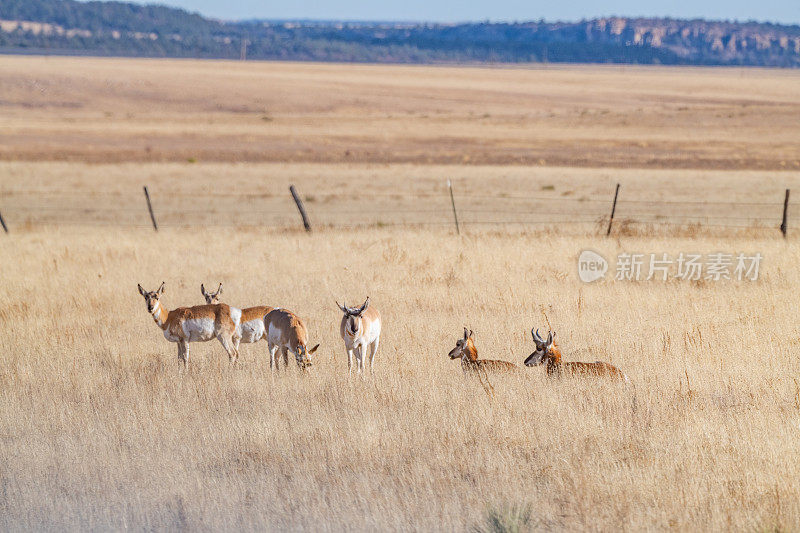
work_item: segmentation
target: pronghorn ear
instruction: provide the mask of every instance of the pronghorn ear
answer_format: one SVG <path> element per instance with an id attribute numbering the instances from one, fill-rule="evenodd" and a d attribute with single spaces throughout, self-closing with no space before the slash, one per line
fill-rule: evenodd
<path id="1" fill-rule="evenodd" d="M 165 290 L 165 282 L 162 281 L 162 283 L 157 291 L 157 292 L 159 295 L 164 294 Z"/>
<path id="2" fill-rule="evenodd" d="M 138 290 L 142 296 L 145 296 L 146 294 L 146 292 L 140 284 L 137 284 Z"/>
<path id="3" fill-rule="evenodd" d="M 553 332 L 549 332 L 547 340 L 547 344 L 549 345 L 552 343 L 553 339 Z"/>
<path id="4" fill-rule="evenodd" d="M 469 336 L 469 335 L 468 331 L 466 327 L 464 327 L 464 340 L 466 340 Z"/>
<path id="5" fill-rule="evenodd" d="M 312 348 L 306 352 L 310 355 L 312 354 L 319 348 L 320 344 L 318 344 Z"/>

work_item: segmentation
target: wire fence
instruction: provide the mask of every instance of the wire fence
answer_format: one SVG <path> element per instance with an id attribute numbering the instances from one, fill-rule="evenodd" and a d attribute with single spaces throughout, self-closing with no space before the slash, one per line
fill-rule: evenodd
<path id="1" fill-rule="evenodd" d="M 788 224 L 789 193 L 773 202 L 737 202 L 627 198 L 623 189 L 617 197 L 570 197 L 542 195 L 460 193 L 452 190 L 409 193 L 375 193 L 355 194 L 306 191 L 294 201 L 292 195 L 261 192 L 182 193 L 175 195 L 156 190 L 140 192 L 16 189 L 0 190 L 0 222 L 7 233 L 19 228 L 43 226 L 91 226 L 167 228 L 217 226 L 292 228 L 303 227 L 300 212 L 305 211 L 310 228 L 336 228 L 414 226 L 462 227 L 487 226 L 589 227 L 602 234 L 640 224 L 666 227 L 746 228 L 782 231 L 785 237 Z"/>

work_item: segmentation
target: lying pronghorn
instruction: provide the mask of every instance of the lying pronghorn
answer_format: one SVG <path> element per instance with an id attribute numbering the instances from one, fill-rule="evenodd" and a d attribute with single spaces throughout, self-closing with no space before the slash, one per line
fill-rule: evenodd
<path id="1" fill-rule="evenodd" d="M 560 349 L 554 342 L 555 332 L 549 332 L 547 340 L 542 339 L 538 332 L 532 329 L 531 333 L 537 349 L 524 361 L 525 366 L 530 367 L 545 364 L 548 375 L 559 375 L 566 374 L 575 375 L 608 377 L 629 382 L 628 377 L 620 370 L 611 364 L 603 362 L 562 362 Z"/>
<path id="2" fill-rule="evenodd" d="M 153 317 L 157 325 L 163 330 L 165 338 L 169 341 L 178 343 L 178 357 L 185 367 L 188 363 L 188 342 L 204 342 L 217 338 L 228 354 L 230 362 L 235 362 L 238 358 L 239 328 L 241 316 L 241 310 L 222 304 L 181 307 L 168 311 L 161 305 L 160 298 L 166 289 L 163 281 L 158 290 L 153 292 L 145 291 L 140 284 L 137 289 L 145 299 L 148 311 Z"/>
<path id="3" fill-rule="evenodd" d="M 451 360 L 461 358 L 462 370 L 466 373 L 473 372 L 477 373 L 482 370 L 492 372 L 512 372 L 520 369 L 514 364 L 506 361 L 498 360 L 479 360 L 473 338 L 473 332 L 464 327 L 464 338 L 458 340 L 454 349 L 450 351 L 449 356 Z"/>
<path id="4" fill-rule="evenodd" d="M 270 366 L 273 370 L 276 366 L 276 355 L 279 347 L 286 367 L 288 367 L 288 352 L 294 353 L 298 367 L 303 370 L 313 365 L 309 357 L 318 349 L 319 344 L 310 349 L 307 348 L 308 336 L 306 327 L 301 319 L 290 311 L 284 309 L 276 308 L 267 313 L 263 320 L 270 354 Z"/>
<path id="5" fill-rule="evenodd" d="M 348 357 L 348 369 L 351 374 L 353 356 L 355 351 L 358 374 L 362 373 L 364 369 L 364 354 L 368 351 L 370 371 L 372 373 L 374 357 L 378 349 L 381 330 L 381 320 L 379 312 L 373 307 L 369 306 L 370 300 L 369 296 L 361 307 L 349 307 L 336 303 L 344 314 L 340 327 L 340 334 L 344 341 Z"/>
<path id="6" fill-rule="evenodd" d="M 240 335 L 242 343 L 254 343 L 266 337 L 266 331 L 264 323 L 264 316 L 274 309 L 268 306 L 258 306 L 241 309 Z M 210 293 L 205 290 L 203 284 L 201 284 L 201 292 L 205 299 L 207 304 L 220 304 L 219 297 L 222 291 L 222 283 L 220 283 L 216 292 Z M 236 347 L 238 351 L 238 342 Z"/>

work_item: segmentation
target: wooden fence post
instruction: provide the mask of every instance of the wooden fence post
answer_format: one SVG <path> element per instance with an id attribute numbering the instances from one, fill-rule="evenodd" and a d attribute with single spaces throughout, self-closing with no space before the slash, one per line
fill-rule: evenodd
<path id="1" fill-rule="evenodd" d="M 784 238 L 786 239 L 788 226 L 787 225 L 788 212 L 788 208 L 790 193 L 790 189 L 786 189 L 785 193 L 785 197 L 783 210 L 782 223 L 780 229 L 782 233 Z"/>
<path id="2" fill-rule="evenodd" d="M 294 185 L 290 185 L 290 191 L 293 198 L 301 215 L 304 227 L 307 232 L 311 232 L 311 227 L 309 223 L 307 215 L 303 205 L 302 201 L 299 196 Z"/>
<path id="3" fill-rule="evenodd" d="M 154 229 L 157 233 L 158 227 L 154 213 L 152 208 L 151 201 L 149 193 L 147 186 L 143 187 L 148 209 Z"/>
<path id="4" fill-rule="evenodd" d="M 448 180 L 447 183 L 449 189 L 452 207 L 455 223 L 457 234 L 460 235 L 460 229 L 458 219 L 457 212 L 454 200 L 453 188 L 450 180 Z"/>
<path id="5" fill-rule="evenodd" d="M 9 231 L 7 226 L 3 218 L 1 212 L 0 215 L 0 224 L 5 232 L 5 233 L 9 233 Z"/>
<path id="6" fill-rule="evenodd" d="M 612 225 L 615 213 L 620 185 L 621 184 L 617 183 L 614 197 L 613 201 L 611 214 L 610 216 L 609 223 L 607 231 L 607 236 L 609 236 L 612 228 Z"/>

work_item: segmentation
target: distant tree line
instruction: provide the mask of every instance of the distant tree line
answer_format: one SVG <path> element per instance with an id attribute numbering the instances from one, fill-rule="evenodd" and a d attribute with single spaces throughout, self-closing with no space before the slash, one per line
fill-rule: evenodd
<path id="1" fill-rule="evenodd" d="M 0 51 L 164 57 L 237 58 L 246 39 L 249 58 L 328 61 L 411 63 L 475 62 L 480 63 L 573 62 L 602 63 L 732 65 L 800 67 L 800 27 L 749 22 L 745 23 L 696 20 L 610 18 L 568 23 L 529 22 L 525 23 L 421 24 L 308 22 L 220 22 L 178 9 L 113 2 L 61 0 L 1 0 L 0 15 Z M 10 21 L 42 23 L 49 26 L 35 27 Z"/>

